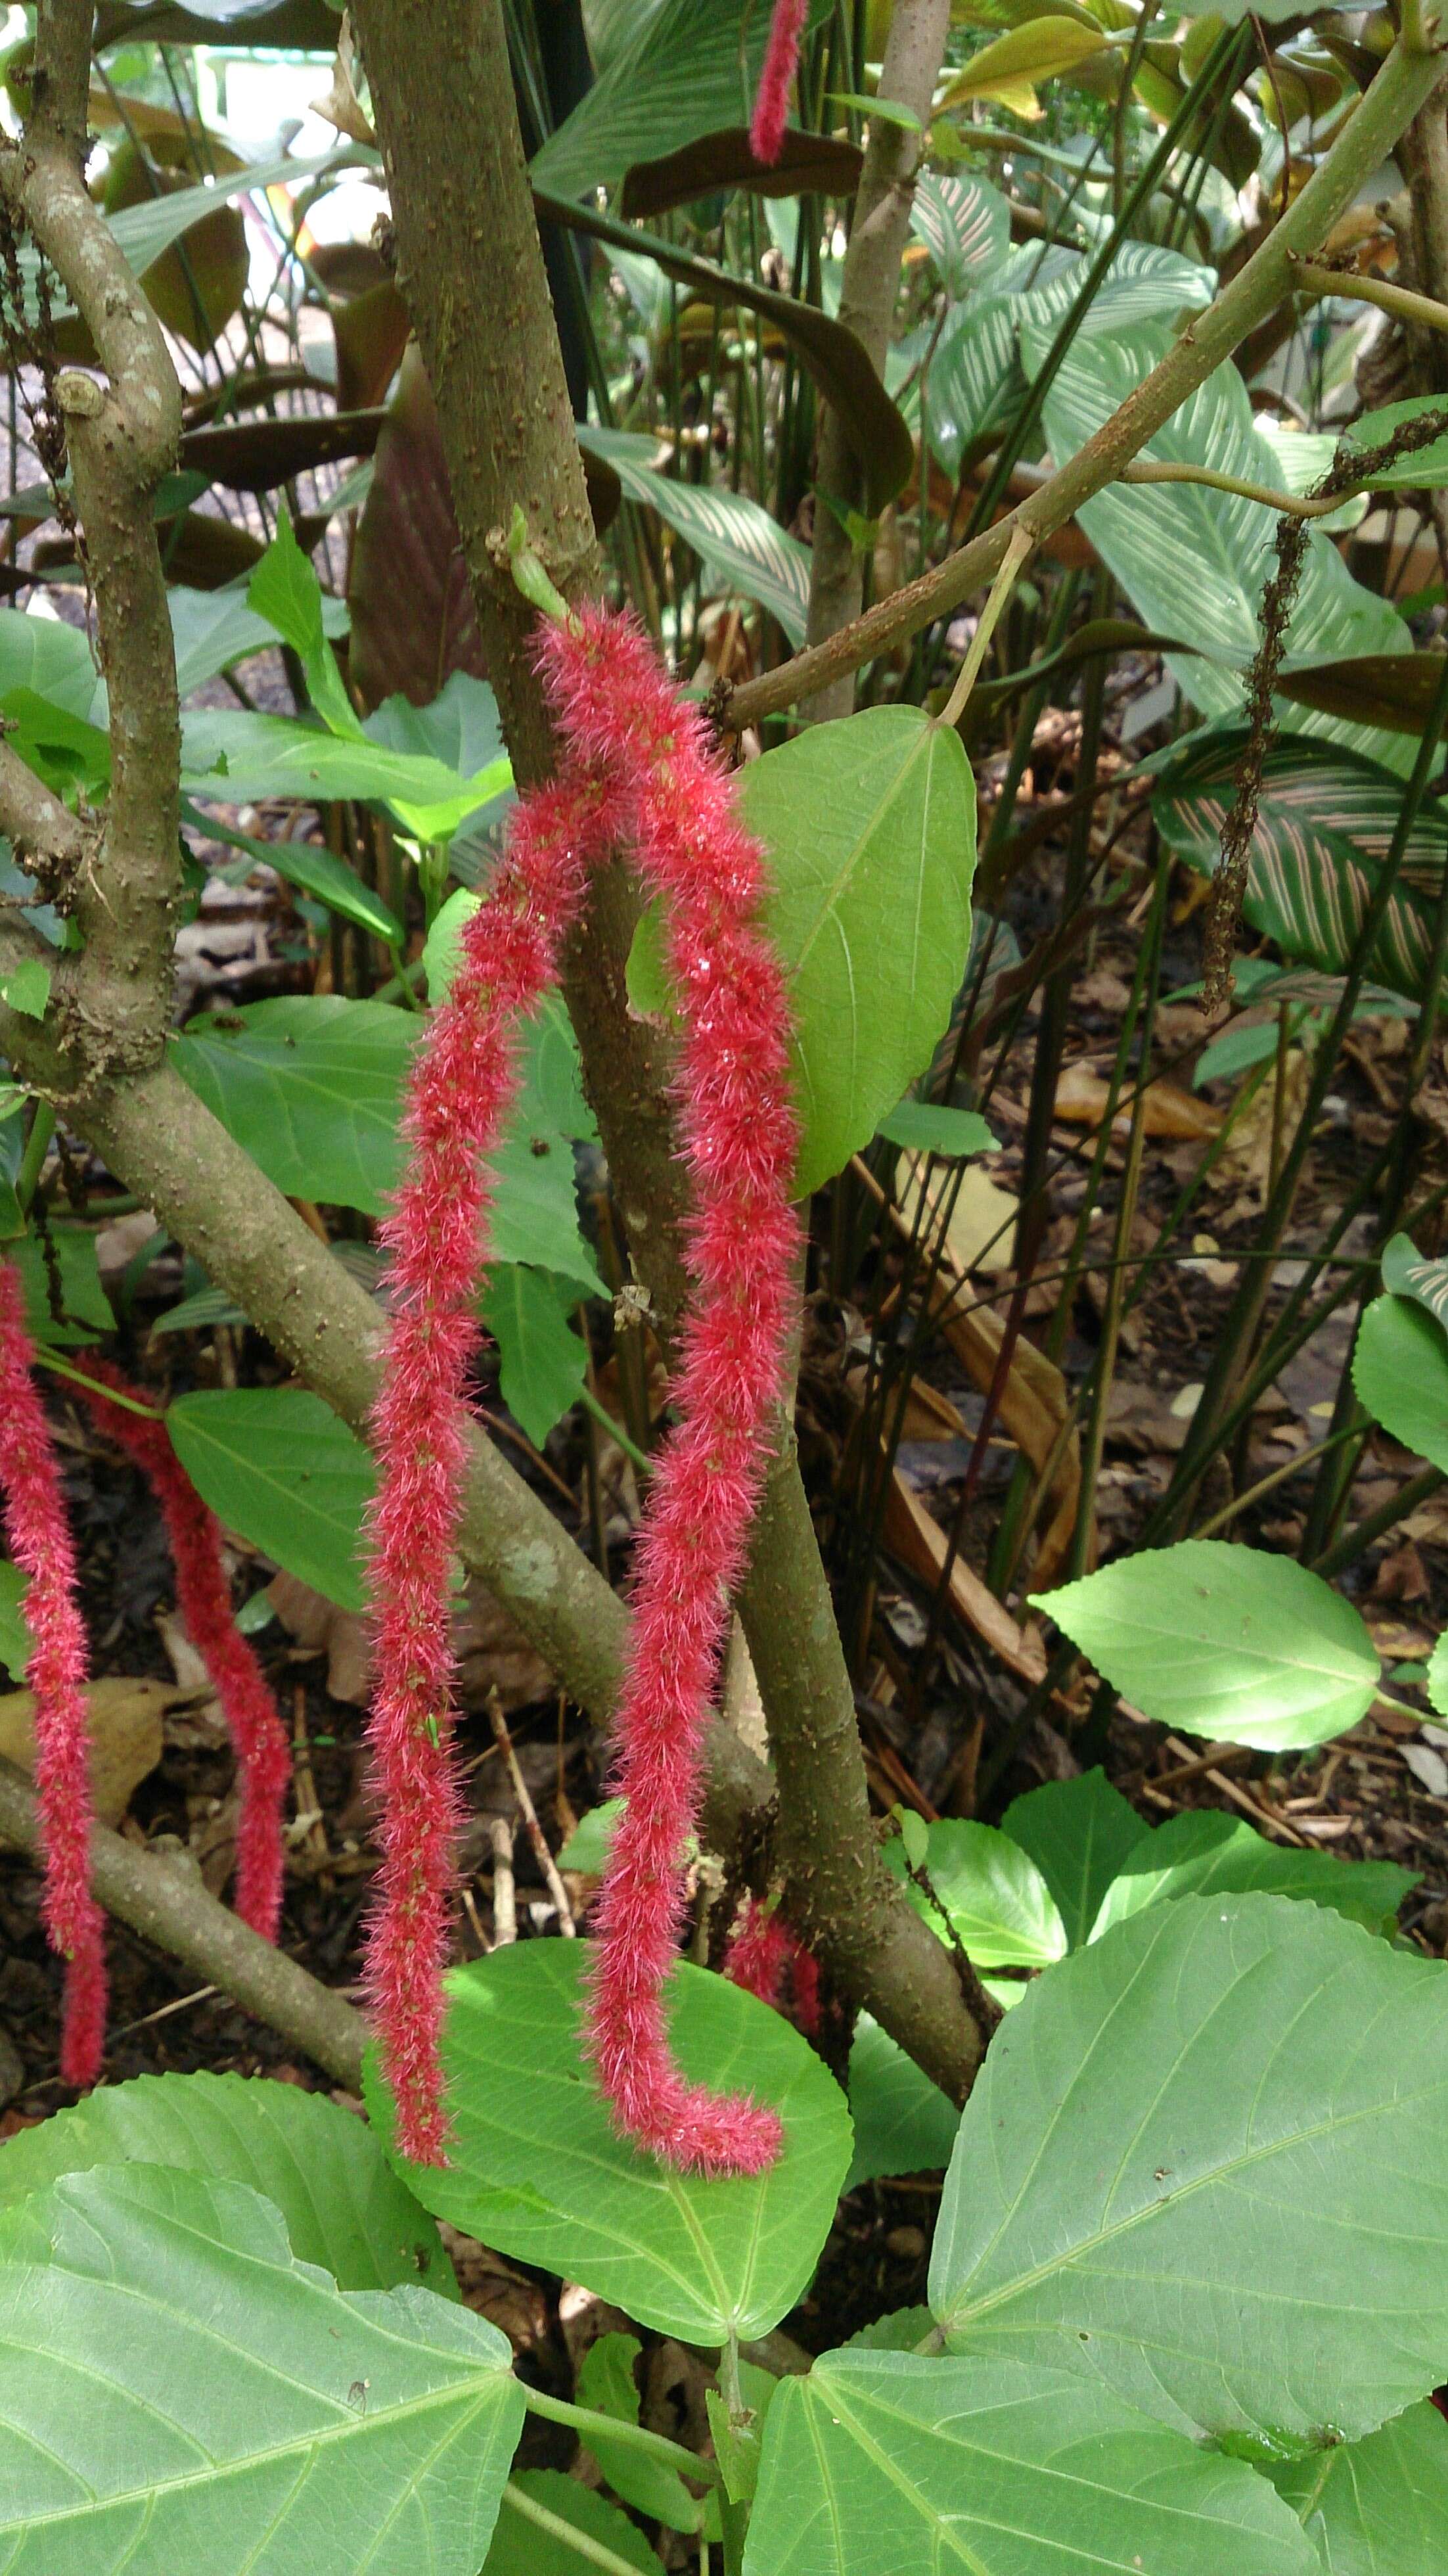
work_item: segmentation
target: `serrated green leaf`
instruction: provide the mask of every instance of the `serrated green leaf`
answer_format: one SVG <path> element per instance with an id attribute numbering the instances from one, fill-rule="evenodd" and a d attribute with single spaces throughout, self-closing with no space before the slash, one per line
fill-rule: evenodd
<path id="1" fill-rule="evenodd" d="M 367 1606 L 359 1552 L 363 1518 L 375 1484 L 372 1455 L 321 1398 L 296 1388 L 248 1388 L 199 1392 L 173 1399 L 164 1416 L 174 1449 L 199 1493 L 221 1522 L 344 1609 L 360 1611 Z"/>
<path id="2" fill-rule="evenodd" d="M 1239 2565 L 1256 2576 L 1320 2576 L 1296 2518 L 1249 2467 L 1202 2450 L 1149 2421 L 1104 2388 L 1016 2358 L 930 2359 L 914 2354 L 854 2349 L 825 2354 L 806 2377 L 784 2382 L 769 2411 L 760 2480 L 744 2561 L 744 2576 L 901 2576 L 902 2569 L 961 2570 L 961 2576 L 1102 2576 L 1105 2569 L 1189 2576 Z"/>
<path id="3" fill-rule="evenodd" d="M 854 2151 L 845 2186 L 848 2191 L 876 2177 L 944 2170 L 950 2159 L 960 2118 L 959 2109 L 867 2013 L 857 2020 L 848 2067 L 848 2096 L 854 2131 Z"/>
<path id="4" fill-rule="evenodd" d="M 0 1001 L 23 1016 L 42 1021 L 49 1002 L 52 980 L 50 969 L 41 959 L 24 958 L 0 982 Z"/>
<path id="5" fill-rule="evenodd" d="M 11 2576 L 169 2576 L 188 2566 L 218 2576 L 353 2576 L 368 2565 L 426 2566 L 434 2576 L 473 2576 L 485 2552 L 525 2408 L 504 2336 L 470 2311 L 415 2286 L 350 2294 L 292 2254 L 279 2211 L 252 2189 L 152 2165 L 68 2175 L 0 2219 L 0 2548 Z"/>
<path id="6" fill-rule="evenodd" d="M 1070 1948 L 1078 1948 L 1087 1940 L 1105 1892 L 1148 1829 L 1098 1766 L 1070 1780 L 1049 1782 L 1014 1799 L 1002 1819 L 1002 1830 L 1033 1859 L 1058 1906 Z"/>
<path id="7" fill-rule="evenodd" d="M 998 1142 L 979 1113 L 905 1098 L 880 1123 L 878 1132 L 882 1138 L 908 1151 L 933 1154 L 942 1159 L 960 1159 L 995 1148 Z"/>
<path id="8" fill-rule="evenodd" d="M 329 2272 L 343 2290 L 364 2290 L 417 2282 L 446 2298 L 458 2298 L 455 2275 L 432 2220 L 400 2183 L 365 2123 L 320 2095 L 273 2080 L 201 2072 L 144 2077 L 102 2089 L 0 2144 L 0 2209 L 16 2204 L 65 2174 L 138 2165 L 177 2167 L 216 2182 L 242 2182 L 280 2210 L 294 2257 Z"/>
<path id="9" fill-rule="evenodd" d="M 400 1125 L 403 1088 L 423 1024 L 420 1016 L 380 1003 L 325 996 L 280 997 L 211 1019 L 197 1019 L 172 1042 L 176 1069 L 279 1189 L 291 1195 L 379 1214 L 402 1176 Z M 605 1293 L 578 1226 L 571 1141 L 551 1123 L 568 1077 L 557 1012 L 546 1005 L 526 1022 L 523 1085 L 495 1164 L 496 1192 L 490 1235 L 497 1260 L 526 1262 L 577 1279 L 590 1294 Z"/>
<path id="10" fill-rule="evenodd" d="M 1325 1742 L 1358 1722 L 1376 1696 L 1380 1661 L 1359 1613 L 1321 1578 L 1288 1558 L 1221 1541 L 1193 1540 L 1119 1561 L 1036 1600 L 1115 1687 L 1149 1718 L 1199 1736 L 1276 1750 Z"/>
<path id="11" fill-rule="evenodd" d="M 605 2479 L 625 2503 L 674 2530 L 693 2534 L 703 2522 L 703 2501 L 691 2495 L 676 2471 L 634 2446 L 589 2429 L 582 2436 Z M 577 2371 L 576 2398 L 581 2407 L 634 2426 L 640 2422 L 640 2393 L 633 2369 L 643 2350 L 638 2336 L 616 2331 L 601 2335 L 588 2349 Z"/>
<path id="12" fill-rule="evenodd" d="M 934 2322 L 927 2307 L 914 2306 L 892 2312 L 871 2322 L 846 2340 L 843 2350 L 910 2352 L 934 2335 Z"/>
<path id="13" fill-rule="evenodd" d="M 33 1636 L 25 1620 L 23 1606 L 28 1587 L 28 1578 L 19 1567 L 8 1561 L 0 1561 L 0 1661 L 17 1684 L 23 1687 L 26 1666 L 34 1648 Z"/>
<path id="14" fill-rule="evenodd" d="M 772 890 L 766 913 L 769 931 L 790 972 L 795 1094 L 805 1132 L 793 1191 L 803 1198 L 864 1146 L 928 1061 L 948 1018 L 966 961 L 975 848 L 975 803 L 972 773 L 958 737 L 913 708 L 872 709 L 837 723 L 817 725 L 747 767 L 741 778 L 741 812 L 768 852 Z"/>
<path id="15" fill-rule="evenodd" d="M 1443 2576 L 1448 2567 L 1448 2424 L 1433 2404 L 1424 2401 L 1357 2443 L 1340 2445 L 1269 2471 L 1273 2484 L 1300 2519 L 1328 2576 Z"/>
<path id="16" fill-rule="evenodd" d="M 1448 2358 L 1448 1976 L 1441 1964 L 1391 1946 L 1319 1907 L 1262 1895 L 1183 1899 L 1132 1918 L 1037 1981 L 998 2032 L 962 2118 L 932 2255 L 930 2303 L 949 2340 L 990 2358 L 1007 2353 L 1091 2374 L 1181 2430 L 1261 2440 L 1282 2457 L 1333 2438 L 1356 2439 L 1435 2386 Z"/>
<path id="17" fill-rule="evenodd" d="M 451 1975 L 443 2056 L 456 2139 L 447 2170 L 398 2166 L 423 2204 L 508 2254 L 557 2268 L 646 2325 L 701 2345 L 765 2334 L 787 2311 L 806 2284 L 831 2222 L 851 2150 L 845 2098 L 805 2040 L 781 2016 L 725 1980 L 683 1963 L 675 1970 L 670 1993 L 671 2042 L 687 2075 L 720 2088 L 741 2087 L 778 2109 L 787 2132 L 784 2153 L 763 2176 L 715 2181 L 678 2173 L 625 2143 L 614 2131 L 582 2052 L 579 2018 L 591 1948 L 586 1941 L 534 1941 L 499 1950 Z M 388 2143 L 392 2107 L 370 2055 L 363 2079 L 370 2113 Z"/>
<path id="18" fill-rule="evenodd" d="M 1276 1894 L 1324 1906 L 1375 1933 L 1391 1933 L 1403 1900 L 1420 1878 L 1394 1863 L 1347 1860 L 1328 1853 L 1274 1845 L 1244 1821 L 1213 1810 L 1195 1810 L 1174 1817 L 1141 1839 L 1106 1892 L 1089 1938 L 1098 1940 L 1112 1925 L 1159 1902 L 1188 1895 Z"/>
<path id="19" fill-rule="evenodd" d="M 1062 1956 L 1067 1946 L 1064 1926 L 1054 1899 L 1035 1863 L 1015 1840 L 997 1829 L 972 1821 L 948 1818 L 921 1827 L 925 1846 L 923 1866 L 956 1934 L 977 1968 L 1045 1967 Z M 898 1842 L 889 1842 L 883 1856 L 915 1910 L 938 1930 L 940 1921 L 928 1897 L 906 1877 L 905 1854 Z"/>
<path id="20" fill-rule="evenodd" d="M 1434 1465 L 1448 1471 L 1448 1348 L 1441 1325 L 1423 1304 L 1389 1294 L 1371 1302 L 1363 1316 L 1353 1354 L 1353 1385 L 1364 1408 L 1396 1439 Z"/>
<path id="21" fill-rule="evenodd" d="M 587 1373 L 587 1353 L 580 1335 L 572 1329 L 571 1320 L 580 1300 L 577 1284 L 515 1262 L 498 1265 L 490 1276 L 481 1311 L 499 1346 L 501 1392 L 511 1412 L 537 1448 L 577 1401 Z"/>
<path id="22" fill-rule="evenodd" d="M 602 1876 L 605 1870 L 614 1827 L 625 1802 L 621 1797 L 606 1799 L 582 1817 L 557 1854 L 559 1868 L 582 1874 Z"/>

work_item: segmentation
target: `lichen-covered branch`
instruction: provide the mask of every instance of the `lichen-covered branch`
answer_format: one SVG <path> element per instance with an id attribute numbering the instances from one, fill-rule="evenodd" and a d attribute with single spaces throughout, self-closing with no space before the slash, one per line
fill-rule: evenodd
<path id="1" fill-rule="evenodd" d="M 275 2030 L 346 2087 L 359 2090 L 366 2026 L 355 2007 L 254 1931 L 210 1894 L 199 1876 L 180 1864 L 143 1850 L 107 1828 L 94 1827 L 91 1841 L 93 1886 L 106 1911 L 216 1987 Z M 0 1760 L 0 1846 L 38 1854 L 39 1832 L 35 1799 L 18 1772 Z"/>
<path id="2" fill-rule="evenodd" d="M 39 13 L 33 114 L 21 141 L 0 146 L 0 192 L 62 282 L 90 333 L 105 380 L 71 367 L 55 375 L 52 393 L 64 426 L 109 698 L 111 784 L 96 857 L 75 869 L 72 907 L 84 937 L 85 971 L 73 987 L 73 1007 L 87 1034 L 88 1071 L 146 1065 L 160 1055 L 167 1023 L 178 868 L 179 719 L 171 625 L 151 505 L 156 486 L 174 460 L 181 419 L 181 393 L 161 327 L 83 179 L 84 123 L 92 16 L 89 0 L 52 0 Z"/>

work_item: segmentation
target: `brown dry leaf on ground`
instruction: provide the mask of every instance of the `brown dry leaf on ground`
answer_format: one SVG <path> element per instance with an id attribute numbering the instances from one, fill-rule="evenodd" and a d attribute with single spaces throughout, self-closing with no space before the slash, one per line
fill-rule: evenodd
<path id="1" fill-rule="evenodd" d="M 900 1213 L 907 1228 L 914 1228 L 925 1200 L 925 1222 L 933 1235 L 938 1232 L 940 1211 L 954 1200 L 945 1235 L 945 1252 L 948 1264 L 963 1274 L 977 1267 L 994 1275 L 1008 1271 L 1012 1265 L 1014 1232 L 1019 1203 L 1014 1194 L 997 1186 L 979 1164 L 970 1164 L 959 1179 L 953 1169 L 922 1156 L 901 1155 Z"/>
<path id="2" fill-rule="evenodd" d="M 953 1610 L 988 1643 L 1010 1671 L 1031 1683 L 1045 1675 L 1045 1655 L 1036 1628 L 1022 1628 L 958 1554 L 950 1573 L 949 1596 Z M 897 1467 L 893 1474 L 885 1506 L 882 1535 L 884 1547 L 921 1581 L 934 1588 L 940 1580 L 949 1550 L 946 1533 L 920 1502 Z"/>
<path id="3" fill-rule="evenodd" d="M 1032 1574 L 1032 1589 L 1049 1589 L 1063 1567 L 1076 1521 L 1081 1479 L 1079 1430 L 1075 1427 L 1062 1439 L 1068 1412 L 1068 1389 L 1060 1369 L 1023 1335 L 1015 1343 L 998 1405 L 998 1420 L 1040 1476 L 1050 1467 L 1050 1516 L 1043 1530 Z M 993 1384 L 1005 1331 L 1003 1320 L 990 1308 L 978 1307 L 967 1313 L 951 1313 L 948 1290 L 937 1288 L 936 1305 L 945 1315 L 945 1334 L 980 1392 L 987 1393 Z M 1088 1549 L 1087 1566 L 1095 1563 L 1094 1525 Z"/>
<path id="4" fill-rule="evenodd" d="M 101 1822 L 113 1828 L 124 1816 L 135 1788 L 157 1766 L 163 1751 L 163 1716 L 180 1694 L 156 1678 L 109 1677 L 89 1684 L 85 1692 L 90 1734 L 90 1772 L 96 1812 Z M 34 1768 L 34 1697 L 29 1691 L 0 1695 L 0 1756 L 31 1776 Z"/>
<path id="5" fill-rule="evenodd" d="M 1147 1085 L 1141 1115 L 1146 1136 L 1181 1141 L 1208 1140 L 1220 1131 L 1222 1114 L 1195 1095 L 1167 1080 L 1160 1079 Z M 1108 1083 L 1085 1062 L 1065 1066 L 1055 1091 L 1054 1114 L 1058 1120 L 1098 1129 L 1110 1096 Z M 1113 1135 L 1129 1134 L 1133 1112 L 1129 1099 L 1113 1120 Z"/>
<path id="6" fill-rule="evenodd" d="M 1236 1193 L 1235 1202 L 1222 1221 L 1227 1222 L 1256 1211 L 1266 1198 L 1270 1171 L 1278 1085 L 1271 1075 L 1257 1089 L 1232 1127 L 1212 1175 L 1213 1190 Z M 1289 1140 L 1299 1124 L 1311 1078 L 1311 1061 L 1304 1051 L 1293 1047 L 1287 1053 L 1280 1120 L 1282 1134 Z"/>

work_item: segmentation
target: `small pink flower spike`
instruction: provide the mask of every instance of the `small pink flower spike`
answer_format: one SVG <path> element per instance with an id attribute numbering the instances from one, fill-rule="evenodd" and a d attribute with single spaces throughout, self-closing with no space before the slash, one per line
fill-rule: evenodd
<path id="1" fill-rule="evenodd" d="M 163 1422 L 107 1400 L 101 1386 L 145 1404 L 149 1400 L 107 1360 L 87 1354 L 85 1366 L 98 1391 L 84 1391 L 97 1423 L 147 1476 L 161 1509 L 175 1570 L 177 1605 L 187 1632 L 215 1687 L 237 1759 L 241 1798 L 237 1840 L 236 1903 L 240 1916 L 266 1940 L 276 1940 L 283 1893 L 282 1809 L 291 1768 L 288 1740 L 260 1663 L 235 1622 L 219 1524 L 196 1491 L 177 1456 Z"/>
<path id="2" fill-rule="evenodd" d="M 696 1190 L 688 1247 L 696 1285 L 674 1390 L 677 1425 L 659 1454 L 636 1554 L 631 1645 L 618 1717 L 614 1786 L 625 1798 L 599 1903 L 588 2043 L 619 2129 L 680 2168 L 739 2175 L 766 2169 L 783 2143 L 777 2114 L 745 2097 L 721 2099 L 685 2081 L 671 2055 L 663 2000 L 684 1914 L 684 1850 L 698 1811 L 704 1734 L 768 1452 L 770 1415 L 783 1390 L 797 1232 L 788 1200 L 798 1138 L 789 1089 L 789 1008 L 781 967 L 756 921 L 765 891 L 762 854 L 735 817 L 732 788 L 696 712 L 676 693 L 631 622 L 586 609 L 572 630 L 551 630 L 540 649 L 562 731 L 575 758 L 603 771 L 629 800 L 634 848 L 645 883 L 664 895 L 671 968 L 686 1011 L 676 1090 L 682 1147 Z"/>
<path id="3" fill-rule="evenodd" d="M 791 1935 L 777 1908 L 771 1910 L 750 1897 L 724 1955 L 722 1971 L 725 1977 L 764 2003 L 778 2008 L 784 1975 L 790 1957 Z"/>
<path id="4" fill-rule="evenodd" d="M 815 1959 L 776 1906 L 772 1911 L 750 1898 L 723 1959 L 723 1975 L 774 2008 L 785 2010 L 781 1995 L 787 1975 L 792 1992 L 794 2019 L 809 2038 L 818 2037 L 820 2022 L 819 1969 Z"/>
<path id="5" fill-rule="evenodd" d="M 36 1644 L 25 1673 L 35 1701 L 36 1781 L 44 1862 L 43 1920 L 51 1946 L 67 1960 L 60 2070 L 63 2082 L 80 2090 L 94 2083 L 101 2071 L 106 2005 L 103 1916 L 90 1888 L 91 1801 L 88 1720 L 84 1689 L 88 1663 L 87 1642 L 76 1598 L 76 1566 L 53 1439 L 32 1375 L 34 1350 L 26 1320 L 22 1278 L 12 1261 L 0 1262 L 0 1512 L 11 1556 L 29 1578 L 23 1611 Z"/>
<path id="6" fill-rule="evenodd" d="M 751 148 L 755 161 L 765 166 L 776 164 L 782 152 L 801 43 L 809 12 L 809 0 L 775 0 L 767 46 L 755 101 L 750 136 Z"/>
<path id="7" fill-rule="evenodd" d="M 382 1234 L 391 1258 L 392 1327 L 372 1428 L 380 1479 L 370 1521 L 376 1676 L 369 1737 L 379 1794 L 382 1852 L 379 1897 L 369 1928 L 366 1976 L 403 2152 L 417 2163 L 443 2164 L 449 2140 L 440 2053 L 458 1799 L 451 1763 L 453 1657 L 450 1636 L 452 1561 L 466 1444 L 465 1379 L 480 1337 L 473 1300 L 486 1246 L 492 1180 L 484 1159 L 496 1148 L 518 1084 L 516 1021 L 556 981 L 558 949 L 583 900 L 589 862 L 608 848 L 616 818 L 608 798 L 576 771 L 528 797 L 515 809 L 506 860 L 490 894 L 465 926 L 460 963 L 446 1001 L 434 1012 L 413 1072 L 404 1123 L 410 1154 L 406 1175 Z"/>

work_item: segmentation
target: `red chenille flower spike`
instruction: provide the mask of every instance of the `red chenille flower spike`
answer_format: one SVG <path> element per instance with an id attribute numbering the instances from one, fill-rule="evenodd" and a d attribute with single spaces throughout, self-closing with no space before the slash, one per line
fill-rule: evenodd
<path id="1" fill-rule="evenodd" d="M 451 1567 L 467 1432 L 462 1390 L 480 1336 L 474 1305 L 492 1186 L 484 1159 L 496 1147 L 517 1088 L 517 1022 L 556 979 L 558 948 L 582 901 L 589 859 L 606 849 L 611 835 L 607 799 L 586 779 L 568 775 L 518 805 L 505 864 L 487 899 L 468 920 L 451 992 L 433 1015 L 413 1072 L 404 1123 L 410 1165 L 384 1229 L 394 1318 L 372 1427 L 380 1478 L 370 1524 L 375 1643 L 374 1697 L 369 1729 L 381 1814 L 382 1868 L 365 1969 L 386 2073 L 397 2103 L 399 2144 L 414 2162 L 441 2163 L 448 2144 L 439 2055 L 457 1798 L 449 1757 L 452 1724 Z"/>
<path id="2" fill-rule="evenodd" d="M 395 1315 L 373 1433 L 381 1474 L 371 1527 L 377 1626 L 377 1685 L 371 1728 L 383 1813 L 382 1898 L 369 1935 L 368 1980 L 405 2153 L 440 2162 L 447 2148 L 439 2047 L 456 1795 L 447 1752 L 452 1723 L 449 1591 L 465 1431 L 462 1389 L 477 1337 L 474 1302 L 491 1186 L 484 1168 L 513 1097 L 515 1021 L 556 977 L 559 947 L 581 904 L 590 867 L 622 843 L 666 904 L 669 957 L 687 1019 L 677 1083 L 682 1148 L 696 1186 L 688 1249 L 697 1289 L 682 1335 L 675 1428 L 659 1453 L 637 1550 L 633 1634 L 618 1722 L 617 1787 L 626 1798 L 601 1896 L 587 2042 L 620 2131 L 681 2167 L 740 2174 L 769 2164 L 782 2137 L 773 2111 L 687 2085 L 671 2058 L 663 2002 L 684 1908 L 684 1853 L 697 1810 L 703 1738 L 782 1381 L 796 1233 L 788 1202 L 797 1138 L 788 1087 L 788 1008 L 781 968 L 755 922 L 764 892 L 761 855 L 734 815 L 732 789 L 695 712 L 678 696 L 630 621 L 590 609 L 572 627 L 547 630 L 538 651 L 566 755 L 558 780 L 517 807 L 503 873 L 465 931 L 463 966 L 419 1054 L 405 1122 L 412 1162 L 386 1228 Z"/>
<path id="3" fill-rule="evenodd" d="M 240 1791 L 236 1865 L 236 1911 L 263 1939 L 276 1940 L 283 1893 L 282 1808 L 291 1768 L 288 1740 L 259 1660 L 236 1626 L 218 1522 L 197 1493 L 176 1454 L 162 1420 L 109 1401 L 99 1386 L 85 1393 L 96 1422 L 148 1477 L 162 1513 L 175 1570 L 177 1605 L 184 1625 L 213 1682 L 237 1759 Z M 86 1354 L 87 1376 L 140 1403 L 148 1401 L 109 1361 Z"/>
<path id="4" fill-rule="evenodd" d="M 770 1910 L 751 1898 L 725 1952 L 723 1975 L 767 2004 L 783 2010 L 782 1994 L 787 1976 L 792 1992 L 794 2018 L 808 2036 L 818 2037 L 820 2022 L 819 1970 L 816 1960 L 777 1908 Z"/>
<path id="5" fill-rule="evenodd" d="M 770 166 L 779 160 L 786 132 L 790 101 L 802 39 L 809 12 L 809 0 L 774 0 L 770 31 L 751 122 L 751 149 L 756 162 Z"/>
<path id="6" fill-rule="evenodd" d="M 719 2099 L 685 2082 L 670 2054 L 663 1999 L 684 1912 L 684 1850 L 698 1810 L 704 1733 L 766 1459 L 771 1410 L 781 1395 L 797 1233 L 788 1202 L 798 1135 L 789 1092 L 789 1006 L 781 967 L 756 921 L 765 892 L 762 853 L 735 816 L 732 787 L 698 715 L 669 684 L 641 633 L 627 621 L 587 609 L 573 629 L 551 629 L 541 651 L 562 731 L 576 758 L 598 764 L 628 798 L 635 856 L 646 884 L 664 895 L 669 959 L 685 1022 L 675 1089 L 682 1145 L 696 1191 L 688 1248 L 696 1286 L 673 1390 L 677 1424 L 659 1453 L 637 1550 L 630 1650 L 618 1716 L 614 1787 L 625 1797 L 595 1918 L 598 1938 L 588 2043 L 620 2129 L 681 2168 L 742 2174 L 768 2166 L 782 2142 L 777 2115 L 745 2098 Z"/>
<path id="7" fill-rule="evenodd" d="M 63 2081 L 79 2089 L 94 2083 L 100 2073 L 106 2006 L 103 1917 L 90 1888 L 91 1800 L 87 1711 L 84 1690 L 88 1663 L 87 1640 L 76 1597 L 76 1565 L 52 1435 L 31 1373 L 34 1358 L 20 1274 L 11 1261 L 0 1262 L 0 1511 L 11 1556 L 30 1579 L 22 1608 L 35 1643 L 25 1674 L 35 1702 L 36 1782 L 44 1863 L 43 1921 L 51 1946 L 67 1960 L 60 2070 Z"/>

